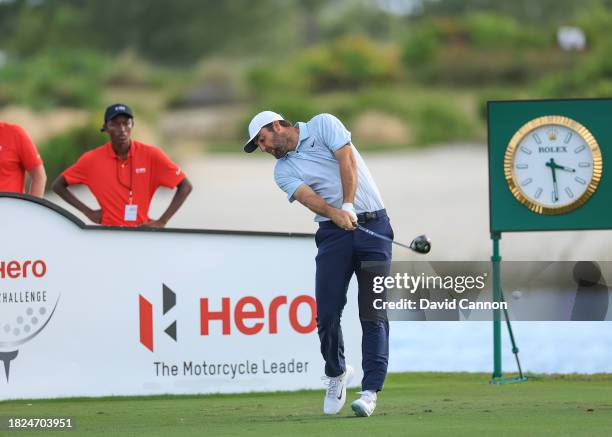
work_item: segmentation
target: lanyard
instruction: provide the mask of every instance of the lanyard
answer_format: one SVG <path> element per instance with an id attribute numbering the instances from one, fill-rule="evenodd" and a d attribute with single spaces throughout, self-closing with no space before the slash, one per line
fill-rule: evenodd
<path id="1" fill-rule="evenodd" d="M 120 164 L 118 157 L 117 160 L 117 168 L 116 166 L 117 171 L 116 175 L 119 183 L 121 185 L 129 190 L 129 204 L 132 204 L 133 198 L 133 178 L 134 168 L 133 169 L 134 164 L 133 161 L 135 157 L 128 154 L 127 158 L 130 162 L 129 181 L 129 185 L 127 185 L 121 180 L 120 165 L 122 169 L 126 164 Z"/>

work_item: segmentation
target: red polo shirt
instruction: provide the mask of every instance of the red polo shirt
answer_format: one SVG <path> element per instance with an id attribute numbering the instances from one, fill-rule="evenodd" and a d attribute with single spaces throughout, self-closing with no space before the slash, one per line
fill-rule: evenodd
<path id="1" fill-rule="evenodd" d="M 0 191 L 25 193 L 25 171 L 28 171 L 43 163 L 34 144 L 25 131 L 20 126 L 4 122 L 0 122 Z"/>
<path id="2" fill-rule="evenodd" d="M 110 142 L 96 148 L 82 155 L 77 162 L 62 173 L 69 185 L 78 184 L 86 184 L 97 200 L 102 210 L 102 225 L 115 226 L 137 226 L 149 220 L 148 213 L 151 199 L 159 186 L 174 188 L 186 177 L 176 164 L 171 161 L 163 151 L 155 147 L 132 140 L 127 160 L 123 161 L 115 153 Z M 129 204 L 138 205 L 136 221 L 128 221 L 124 220 L 125 208 Z"/>

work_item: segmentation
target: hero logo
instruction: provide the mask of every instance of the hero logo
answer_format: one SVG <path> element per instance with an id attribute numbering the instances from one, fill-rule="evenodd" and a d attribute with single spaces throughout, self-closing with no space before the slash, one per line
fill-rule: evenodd
<path id="1" fill-rule="evenodd" d="M 211 323 L 221 323 L 221 335 L 232 335 L 232 324 L 241 333 L 247 335 L 255 335 L 261 333 L 267 324 L 266 333 L 273 334 L 278 334 L 279 308 L 288 305 L 287 316 L 290 328 L 297 333 L 306 334 L 313 332 L 316 328 L 316 301 L 311 295 L 298 295 L 290 301 L 287 296 L 281 295 L 273 298 L 266 307 L 257 297 L 247 296 L 238 300 L 232 308 L 232 302 L 230 298 L 226 297 L 221 298 L 220 307 L 212 307 L 209 298 L 200 298 L 200 336 L 207 336 L 211 334 Z M 152 352 L 154 351 L 153 326 L 153 306 L 150 301 L 139 294 L 140 332 L 140 343 Z M 164 315 L 176 305 L 176 294 L 163 283 L 163 311 Z M 163 331 L 177 342 L 177 321 L 175 320 Z"/>
<path id="2" fill-rule="evenodd" d="M 247 296 L 239 299 L 234 308 L 234 322 L 239 332 L 248 335 L 254 335 L 260 333 L 265 325 L 266 314 L 263 303 L 255 296 Z M 289 305 L 288 317 L 291 328 L 298 333 L 305 334 L 312 332 L 316 327 L 316 302 L 310 295 L 299 295 L 293 299 Z M 210 329 L 209 324 L 211 320 L 222 321 L 222 335 L 231 335 L 231 299 L 224 296 L 221 300 L 221 311 L 209 310 L 209 299 L 205 298 L 200 299 L 200 332 L 202 336 L 209 335 Z M 278 334 L 278 308 L 288 303 L 287 296 L 277 296 L 269 303 L 267 314 L 268 328 L 267 332 L 271 334 Z M 307 324 L 301 324 L 298 317 L 298 310 L 301 304 L 306 304 L 310 310 Z M 258 320 L 264 319 L 264 321 L 258 321 L 249 326 L 244 322 L 249 319 Z"/>
<path id="3" fill-rule="evenodd" d="M 6 279 L 10 281 L 0 282 L 0 360 L 3 364 L 6 382 L 9 383 L 11 362 L 16 359 L 19 354 L 19 348 L 40 334 L 48 324 L 53 316 L 60 300 L 60 293 L 44 281 L 47 271 L 47 265 L 44 260 L 12 260 L 8 261 L 0 260 L 0 279 Z"/>
<path id="4" fill-rule="evenodd" d="M 139 294 L 139 310 L 140 332 L 140 343 L 152 352 L 154 351 L 153 328 L 153 305 L 146 298 Z M 163 306 L 163 316 L 176 305 L 176 294 L 168 287 L 164 284 L 162 284 Z M 175 320 L 163 331 L 176 342 L 177 340 L 177 321 Z"/>
<path id="5" fill-rule="evenodd" d="M 32 260 L 27 260 L 22 263 L 13 260 L 8 262 L 4 261 L 0 261 L 0 278 L 4 279 L 8 278 L 10 279 L 25 278 L 32 277 L 41 278 L 46 274 L 47 268 L 46 263 L 42 260 L 30 261 Z"/>

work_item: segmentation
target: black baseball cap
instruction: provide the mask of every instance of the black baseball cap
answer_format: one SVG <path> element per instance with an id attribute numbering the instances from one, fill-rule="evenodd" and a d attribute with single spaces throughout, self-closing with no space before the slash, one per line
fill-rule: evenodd
<path id="1" fill-rule="evenodd" d="M 101 129 L 102 133 L 105 129 L 105 127 L 108 122 L 109 121 L 120 115 L 125 115 L 133 119 L 134 117 L 133 112 L 130 107 L 124 104 L 119 103 L 115 103 L 107 107 L 105 111 L 104 118 L 104 123 Z"/>

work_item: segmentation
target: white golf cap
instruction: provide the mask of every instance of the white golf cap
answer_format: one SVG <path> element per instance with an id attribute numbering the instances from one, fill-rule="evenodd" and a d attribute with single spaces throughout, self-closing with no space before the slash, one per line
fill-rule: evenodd
<path id="1" fill-rule="evenodd" d="M 279 114 L 271 111 L 263 111 L 254 116 L 249 124 L 248 128 L 249 134 L 249 139 L 244 146 L 244 152 L 250 153 L 257 149 L 257 145 L 253 144 L 253 140 L 258 134 L 263 127 L 274 121 L 283 120 L 285 119 Z"/>

